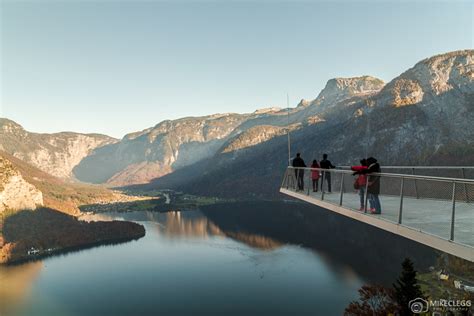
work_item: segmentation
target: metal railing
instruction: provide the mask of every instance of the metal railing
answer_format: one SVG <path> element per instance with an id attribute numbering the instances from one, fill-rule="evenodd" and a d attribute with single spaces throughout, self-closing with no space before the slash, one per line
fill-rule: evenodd
<path id="1" fill-rule="evenodd" d="M 382 173 L 387 173 L 404 174 L 426 176 L 438 177 L 453 178 L 470 179 L 474 179 L 474 166 L 382 166 Z M 350 166 L 338 166 L 338 169 L 350 170 Z"/>
<path id="2" fill-rule="evenodd" d="M 300 168 L 288 167 L 285 173 L 281 187 L 302 194 L 336 205 L 369 215 L 374 215 L 385 220 L 408 227 L 452 241 L 474 247 L 474 179 L 466 179 L 467 171 L 474 172 L 474 167 L 462 167 L 464 174 L 458 169 L 446 167 L 446 170 L 454 170 L 465 177 L 430 176 L 418 174 L 420 170 L 431 170 L 431 167 L 383 167 L 383 170 L 397 171 L 402 168 L 406 171 L 410 168 L 416 168 L 413 173 L 374 173 L 367 175 L 365 185 L 356 189 L 354 184 L 358 175 L 353 175 L 353 171 L 341 169 Z M 320 179 L 313 181 L 317 174 Z"/>

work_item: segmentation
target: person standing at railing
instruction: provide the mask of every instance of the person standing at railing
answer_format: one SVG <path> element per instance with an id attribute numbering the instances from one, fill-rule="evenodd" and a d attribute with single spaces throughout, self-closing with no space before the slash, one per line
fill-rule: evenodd
<path id="1" fill-rule="evenodd" d="M 316 170 L 314 169 L 311 170 L 311 175 L 313 190 L 313 192 L 317 192 L 318 190 L 320 174 L 319 167 L 320 169 L 320 166 L 317 160 L 313 160 L 313 164 L 312 162 L 311 168 L 317 168 Z"/>
<path id="2" fill-rule="evenodd" d="M 331 193 L 331 173 L 328 171 L 323 171 L 322 174 L 321 190 L 323 190 L 324 182 L 326 180 L 328 184 L 328 193 Z M 323 160 L 321 160 L 320 164 L 320 168 L 323 169 L 331 169 L 336 167 L 327 159 L 328 157 L 328 155 L 327 154 L 323 154 Z"/>
<path id="3" fill-rule="evenodd" d="M 362 174 L 367 174 L 367 178 L 368 184 L 367 189 L 368 197 L 370 205 L 370 212 L 374 214 L 381 214 L 381 204 L 379 199 L 380 187 L 380 175 L 370 175 L 373 173 L 380 173 L 381 171 L 380 165 L 374 157 L 368 157 L 367 162 L 368 168 L 364 170 L 360 170 Z"/>
<path id="4" fill-rule="evenodd" d="M 359 166 L 351 166 L 351 170 L 354 171 L 354 175 L 358 174 L 358 176 L 354 183 L 354 189 L 358 190 L 359 191 L 360 201 L 360 207 L 359 211 L 364 211 L 365 209 L 365 191 L 367 178 L 366 174 L 359 173 L 363 170 L 367 170 L 368 169 L 367 165 L 367 161 L 366 159 L 362 159 Z"/>
<path id="5" fill-rule="evenodd" d="M 300 153 L 297 153 L 295 158 L 293 159 L 292 166 L 297 169 L 295 169 L 295 176 L 297 179 L 297 190 L 304 190 L 304 169 L 306 165 L 304 161 L 301 157 Z"/>

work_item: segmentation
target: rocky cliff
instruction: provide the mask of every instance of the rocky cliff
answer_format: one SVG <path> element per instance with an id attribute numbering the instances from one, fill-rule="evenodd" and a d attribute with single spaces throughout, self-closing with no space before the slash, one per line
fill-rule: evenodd
<path id="1" fill-rule="evenodd" d="M 119 142 L 96 149 L 93 154 L 82 160 L 78 166 L 74 169 L 74 173 L 78 179 L 88 182 L 99 183 L 107 182 L 114 185 L 120 185 L 147 182 L 151 179 L 161 176 L 181 167 L 188 165 L 211 156 L 216 152 L 242 122 L 247 119 L 248 115 L 234 114 L 220 114 L 202 117 L 193 117 L 161 122 L 154 127 L 139 132 L 128 134 Z"/>
<path id="2" fill-rule="evenodd" d="M 389 105 L 398 107 L 417 104 L 423 101 L 426 103 L 439 103 L 440 106 L 445 106 L 445 102 L 450 100 L 444 100 L 439 97 L 449 92 L 470 95 L 474 94 L 474 56 L 472 50 L 462 50 L 434 56 L 421 61 L 411 68 L 387 84 L 377 97 L 378 101 L 380 105 Z"/>
<path id="3" fill-rule="evenodd" d="M 43 206 L 43 197 L 42 192 L 38 190 L 35 186 L 27 182 L 13 165 L 10 161 L 0 156 L 0 213 L 6 210 L 12 210 L 14 211 L 24 209 L 34 210 L 39 206 Z"/>
<path id="4" fill-rule="evenodd" d="M 98 134 L 84 134 L 68 132 L 49 134 L 41 134 L 28 132 L 20 125 L 10 120 L 4 118 L 0 118 L 0 149 L 52 175 L 63 178 L 68 178 L 72 177 L 72 169 L 85 157 L 98 147 L 116 142 L 114 138 Z"/>
<path id="5" fill-rule="evenodd" d="M 323 111 L 332 106 L 335 106 L 342 101 L 356 97 L 367 97 L 377 93 L 384 87 L 385 83 L 380 79 L 370 76 L 360 76 L 362 77 L 344 78 L 337 78 L 329 80 L 323 90 L 319 94 L 316 99 L 312 101 L 309 105 L 318 108 L 318 111 Z"/>

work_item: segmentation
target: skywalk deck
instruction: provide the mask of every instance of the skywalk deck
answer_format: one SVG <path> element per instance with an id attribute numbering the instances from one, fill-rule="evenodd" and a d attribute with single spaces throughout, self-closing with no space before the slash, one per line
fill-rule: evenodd
<path id="1" fill-rule="evenodd" d="M 331 170 L 333 192 L 328 194 L 326 183 L 324 191 L 312 192 L 310 172 L 306 170 L 304 179 L 305 185 L 304 190 L 296 190 L 297 182 L 295 169 L 290 167 L 286 172 L 280 191 L 282 193 L 318 206 L 348 217 L 393 233 L 467 260 L 474 262 L 474 180 L 455 179 L 395 174 L 378 174 L 381 182 L 381 191 L 379 197 L 382 207 L 382 214 L 371 214 L 366 208 L 359 212 L 360 204 L 360 197 L 358 193 L 353 187 L 354 178 L 350 171 L 340 170 Z"/>

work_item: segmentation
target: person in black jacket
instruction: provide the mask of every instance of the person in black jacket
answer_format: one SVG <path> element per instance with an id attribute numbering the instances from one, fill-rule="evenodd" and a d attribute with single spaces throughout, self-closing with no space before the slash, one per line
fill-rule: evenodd
<path id="1" fill-rule="evenodd" d="M 297 189 L 300 190 L 304 190 L 304 169 L 295 169 L 295 176 L 297 179 Z M 292 166 L 295 168 L 305 168 L 306 166 L 305 162 L 304 161 L 301 157 L 300 153 L 297 153 L 295 158 L 293 159 Z"/>
<path id="2" fill-rule="evenodd" d="M 367 180 L 368 182 L 368 186 L 367 190 L 368 198 L 370 205 L 370 212 L 374 214 L 381 214 L 381 204 L 379 199 L 380 189 L 380 176 L 371 174 L 376 173 L 380 173 L 381 171 L 380 165 L 374 157 L 370 157 L 366 159 L 368 168 L 359 172 L 363 174 L 368 174 Z"/>
<path id="3" fill-rule="evenodd" d="M 322 172 L 321 190 L 323 190 L 324 182 L 326 180 L 328 184 L 328 193 L 331 193 L 331 173 L 329 172 Z M 328 155 L 327 154 L 323 154 L 323 160 L 321 160 L 320 164 L 320 168 L 323 169 L 331 169 L 336 167 L 327 159 L 328 157 Z"/>

